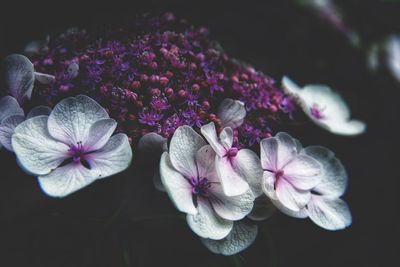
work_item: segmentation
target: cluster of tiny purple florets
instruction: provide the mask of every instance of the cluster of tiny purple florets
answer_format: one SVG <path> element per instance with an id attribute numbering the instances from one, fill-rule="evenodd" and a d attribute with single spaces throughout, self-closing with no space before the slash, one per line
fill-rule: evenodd
<path id="1" fill-rule="evenodd" d="M 253 69 L 230 58 L 211 41 L 205 28 L 194 28 L 181 21 L 176 20 L 173 14 L 168 13 L 158 18 L 142 17 L 131 25 L 118 28 L 98 34 L 90 34 L 83 30 L 72 29 L 49 43 L 49 51 L 32 58 L 36 71 L 55 75 L 56 79 L 52 84 L 35 86 L 34 101 L 44 103 L 52 106 L 67 95 L 86 94 L 99 102 L 118 123 L 118 131 L 126 133 L 134 145 L 140 137 L 149 132 L 156 132 L 165 137 L 170 137 L 179 126 L 188 125 L 198 128 L 213 120 L 219 127 L 221 124 L 217 114 L 218 105 L 226 98 L 238 99 L 245 103 L 247 114 L 245 121 L 241 127 L 235 131 L 236 145 L 251 146 L 275 132 L 275 126 L 290 120 L 295 107 L 294 101 L 285 95 L 272 79 Z M 79 66 L 79 71 L 75 73 L 75 66 Z"/>

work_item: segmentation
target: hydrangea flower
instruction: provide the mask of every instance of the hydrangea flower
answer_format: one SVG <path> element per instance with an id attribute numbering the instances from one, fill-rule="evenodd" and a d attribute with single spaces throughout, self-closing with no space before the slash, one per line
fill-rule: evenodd
<path id="1" fill-rule="evenodd" d="M 212 122 L 201 127 L 201 132 L 216 153 L 215 160 L 215 165 L 224 193 L 228 196 L 233 196 L 242 194 L 249 189 L 249 184 L 256 197 L 262 193 L 260 189 L 260 184 L 262 176 L 262 170 L 259 158 L 251 149 L 239 149 L 233 145 L 233 131 L 231 127 L 224 127 L 218 137 L 214 122 Z"/>
<path id="2" fill-rule="evenodd" d="M 231 232 L 234 222 L 243 219 L 251 210 L 253 206 L 254 196 L 250 189 L 241 195 L 233 196 L 226 196 L 223 191 L 220 178 L 217 173 L 215 163 L 215 153 L 211 146 L 206 144 L 203 138 L 198 134 L 189 126 L 181 126 L 175 132 L 170 142 L 169 152 L 164 152 L 161 158 L 160 165 L 160 172 L 162 181 L 168 194 L 177 208 L 182 212 L 187 213 L 187 222 L 191 229 L 200 237 L 219 240 L 225 237 Z"/>
<path id="3" fill-rule="evenodd" d="M 340 198 L 346 190 L 348 177 L 346 172 L 341 162 L 336 158 L 334 153 L 325 147 L 317 146 L 310 146 L 302 149 L 301 153 L 312 157 L 322 164 L 323 168 L 323 171 L 320 176 L 321 178 L 321 182 L 311 190 L 311 198 L 309 202 L 302 210 L 295 212 L 287 209 L 278 203 L 274 202 L 282 212 L 290 216 L 300 218 L 305 218 L 309 217 L 314 223 L 323 228 L 329 230 L 340 230 L 350 225 L 352 221 L 351 211 L 345 201 Z"/>
<path id="4" fill-rule="evenodd" d="M 284 77 L 282 81 L 283 87 L 287 92 L 295 97 L 306 115 L 315 123 L 325 129 L 333 133 L 343 135 L 355 135 L 363 133 L 366 128 L 366 124 L 362 121 L 350 119 L 350 111 L 347 105 L 339 94 L 333 91 L 328 87 L 324 85 L 308 85 L 301 89 L 292 81 L 288 77 Z"/>
<path id="5" fill-rule="evenodd" d="M 18 125 L 12 138 L 12 145 L 21 166 L 28 172 L 38 176 L 39 183 L 44 192 L 51 196 L 58 197 L 63 197 L 76 191 L 88 185 L 96 180 L 110 176 L 125 170 L 129 166 L 132 156 L 132 152 L 126 135 L 121 133 L 112 136 L 117 124 L 97 102 L 87 96 L 79 95 L 79 96 L 66 98 L 56 105 L 49 116 L 42 115 L 31 118 Z"/>
<path id="6" fill-rule="evenodd" d="M 288 209 L 294 211 L 299 211 L 305 207 L 309 202 L 311 198 L 311 189 L 320 183 L 322 168 L 321 164 L 313 158 L 301 153 L 301 147 L 298 141 L 293 138 L 288 134 L 280 132 L 276 136 L 262 140 L 260 144 L 261 154 L 261 163 L 264 170 L 263 181 L 263 188 L 268 197 L 279 202 Z"/>
<path id="7" fill-rule="evenodd" d="M 264 182 L 264 192 L 268 195 L 275 206 L 284 213 L 290 216 L 298 218 L 309 218 L 319 226 L 328 230 L 337 230 L 345 228 L 351 224 L 351 214 L 347 204 L 340 197 L 344 194 L 347 184 L 347 174 L 342 164 L 329 149 L 319 146 L 310 146 L 303 149 L 299 142 L 295 139 L 286 134 L 280 133 L 275 137 L 261 141 L 261 159 L 263 164 L 263 168 L 271 168 L 270 166 L 282 161 L 280 158 L 287 158 L 288 154 L 303 158 L 302 162 L 298 160 L 293 160 L 286 165 L 293 165 L 293 161 L 298 162 L 295 175 L 286 173 L 284 168 L 282 173 L 276 171 L 271 175 L 270 171 L 265 171 Z M 277 193 L 280 187 L 278 178 L 286 177 L 291 177 L 287 179 L 295 190 L 290 190 L 291 194 L 289 199 L 293 199 L 297 205 L 288 205 L 287 199 L 280 197 Z M 270 214 L 270 208 L 267 204 L 265 211 L 266 214 Z M 313 173 L 317 173 L 317 176 L 309 177 Z M 316 162 L 320 167 L 318 172 Z M 296 176 L 298 179 L 291 179 Z M 297 188 L 303 188 L 301 191 Z M 301 181 L 302 185 L 298 186 Z"/>

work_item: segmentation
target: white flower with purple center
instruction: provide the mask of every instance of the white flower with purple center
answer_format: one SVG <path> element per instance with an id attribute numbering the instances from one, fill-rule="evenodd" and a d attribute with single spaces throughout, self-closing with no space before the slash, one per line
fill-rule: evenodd
<path id="1" fill-rule="evenodd" d="M 231 127 L 225 127 L 218 136 L 214 123 L 212 122 L 200 128 L 203 135 L 209 143 L 216 153 L 215 160 L 216 167 L 225 195 L 232 196 L 243 194 L 250 187 L 255 195 L 258 196 L 262 194 L 260 183 L 262 179 L 262 168 L 258 156 L 250 149 L 239 149 L 233 146 L 233 131 Z"/>
<path id="2" fill-rule="evenodd" d="M 350 111 L 347 105 L 339 94 L 331 90 L 328 86 L 322 85 L 308 85 L 303 88 L 302 89 L 287 77 L 283 77 L 282 84 L 286 92 L 295 98 L 307 116 L 315 123 L 325 129 L 333 133 L 343 135 L 355 135 L 363 133 L 366 128 L 366 124 L 363 122 L 358 120 L 350 119 Z"/>
<path id="3" fill-rule="evenodd" d="M 187 222 L 191 229 L 200 237 L 218 240 L 222 239 L 230 233 L 233 227 L 234 222 L 242 219 L 252 210 L 254 198 L 253 192 L 249 189 L 242 194 L 235 196 L 226 196 L 222 188 L 221 181 L 217 173 L 215 163 L 215 153 L 212 147 L 205 142 L 203 138 L 188 126 L 182 126 L 177 129 L 174 134 L 170 143 L 169 152 L 164 152 L 161 158 L 160 165 L 161 180 L 168 194 L 175 205 L 181 212 L 187 213 Z"/>
<path id="4" fill-rule="evenodd" d="M 264 170 L 263 181 L 263 190 L 269 198 L 278 202 L 288 209 L 294 211 L 299 211 L 305 207 L 309 202 L 311 198 L 311 189 L 320 183 L 322 170 L 322 166 L 318 161 L 311 157 L 300 153 L 301 149 L 299 142 L 286 133 L 279 133 L 274 137 L 268 138 L 261 141 L 260 145 L 261 153 L 261 163 Z"/>
<path id="5" fill-rule="evenodd" d="M 21 165 L 27 172 L 37 175 L 42 190 L 50 196 L 63 197 L 76 191 L 88 185 L 98 179 L 108 177 L 124 170 L 129 166 L 132 156 L 132 152 L 126 135 L 121 133 L 112 136 L 116 126 L 115 120 L 110 119 L 106 111 L 95 100 L 83 95 L 66 98 L 57 104 L 49 116 L 42 115 L 31 118 L 18 125 L 12 138 L 12 146 Z"/>

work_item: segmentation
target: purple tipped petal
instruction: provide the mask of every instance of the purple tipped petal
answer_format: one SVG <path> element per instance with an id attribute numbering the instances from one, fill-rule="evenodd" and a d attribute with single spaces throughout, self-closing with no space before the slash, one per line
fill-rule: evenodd
<path id="1" fill-rule="evenodd" d="M 109 118 L 108 113 L 95 101 L 89 97 L 80 94 L 79 96 L 66 98 L 57 104 L 50 115 L 48 121 L 48 128 L 51 135 L 56 139 L 67 143 L 71 143 L 75 144 L 80 142 L 84 143 L 88 137 L 90 128 L 97 120 Z"/>
<path id="2" fill-rule="evenodd" d="M 10 151 L 13 151 L 12 144 L 12 135 L 14 134 L 15 130 L 16 127 L 25 120 L 25 117 L 21 115 L 13 115 L 3 120 L 0 126 L 0 144 Z"/>
<path id="3" fill-rule="evenodd" d="M 247 248 L 254 242 L 256 238 L 258 233 L 258 229 L 257 225 L 253 224 L 249 224 L 241 221 L 242 222 L 235 222 L 232 230 L 226 238 L 219 240 L 206 239 L 202 239 L 202 243 L 212 252 L 216 254 L 221 254 L 225 256 L 230 256 L 239 253 Z"/>
<path id="4" fill-rule="evenodd" d="M 67 159 L 68 155 L 69 146 L 54 139 L 50 135 L 47 129 L 48 116 L 38 116 L 23 122 L 16 127 L 14 135 L 12 137 L 12 146 L 20 163 L 25 170 L 37 175 L 45 175 L 47 174 L 59 166 L 63 161 Z"/>
<path id="5" fill-rule="evenodd" d="M 7 56 L 4 60 L 3 65 L 4 75 L 4 79 L 7 91 L 15 98 L 17 99 L 20 104 L 22 104 L 25 98 L 31 99 L 31 96 L 35 78 L 33 65 L 28 58 L 22 55 L 16 54 Z"/>

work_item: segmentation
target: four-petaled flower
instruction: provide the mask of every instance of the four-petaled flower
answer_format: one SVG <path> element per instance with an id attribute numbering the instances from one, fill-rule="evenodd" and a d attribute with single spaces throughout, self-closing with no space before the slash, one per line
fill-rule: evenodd
<path id="1" fill-rule="evenodd" d="M 365 123 L 358 120 L 350 119 L 350 111 L 347 105 L 339 94 L 331 90 L 328 86 L 322 85 L 308 85 L 303 88 L 302 89 L 287 77 L 282 78 L 283 87 L 285 91 L 296 99 L 306 115 L 315 123 L 325 129 L 333 133 L 343 135 L 355 135 L 363 133 L 365 131 L 366 127 Z"/>
<path id="2" fill-rule="evenodd" d="M 160 165 L 160 170 L 161 178 L 167 192 L 177 208 L 182 212 L 187 213 L 187 221 L 190 227 L 195 233 L 201 237 L 217 240 L 224 238 L 231 232 L 234 222 L 242 219 L 252 210 L 254 198 L 253 192 L 249 189 L 242 194 L 235 196 L 226 196 L 222 189 L 221 180 L 216 170 L 215 161 L 215 153 L 212 147 L 205 142 L 201 136 L 188 126 L 182 126 L 177 129 L 174 134 L 170 143 L 169 152 L 164 152 L 161 158 Z"/>
<path id="3" fill-rule="evenodd" d="M 114 120 L 109 118 L 108 114 L 95 100 L 83 95 L 66 98 L 57 104 L 49 116 L 42 115 L 31 118 L 23 122 L 15 128 L 15 132 L 12 138 L 12 146 L 21 165 L 28 172 L 37 175 L 40 185 L 44 192 L 51 196 L 62 197 L 74 192 L 88 185 L 97 179 L 107 177 L 123 171 L 129 166 L 132 156 L 132 152 L 126 135 L 121 133 L 112 136 L 117 124 Z"/>

